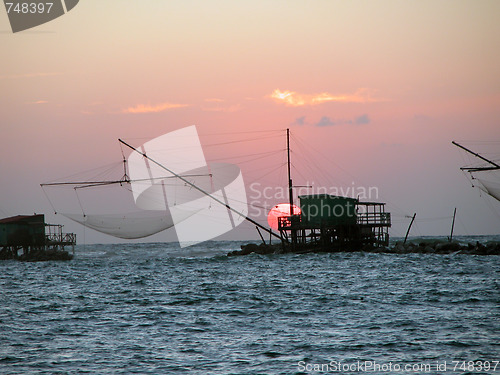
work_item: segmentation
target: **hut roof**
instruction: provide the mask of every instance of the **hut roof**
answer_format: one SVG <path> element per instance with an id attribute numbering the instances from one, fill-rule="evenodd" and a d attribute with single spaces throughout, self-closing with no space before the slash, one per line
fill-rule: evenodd
<path id="1" fill-rule="evenodd" d="M 44 215 L 42 214 L 37 214 L 33 215 L 19 215 L 2 219 L 0 219 L 0 224 L 16 223 L 29 221 L 33 222 L 33 219 L 40 219 L 43 223 L 44 219 Z"/>

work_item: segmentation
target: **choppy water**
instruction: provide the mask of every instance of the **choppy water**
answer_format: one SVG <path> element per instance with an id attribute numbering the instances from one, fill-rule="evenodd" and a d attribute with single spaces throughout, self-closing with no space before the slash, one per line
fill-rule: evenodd
<path id="1" fill-rule="evenodd" d="M 416 373 L 449 374 L 478 373 L 500 373 L 500 363 L 493 372 L 494 361 L 500 360 L 500 256 L 414 254 L 400 255 L 353 253 L 225 257 L 227 251 L 239 248 L 239 243 L 207 243 L 184 251 L 171 244 L 91 245 L 77 246 L 75 259 L 69 262 L 24 263 L 12 261 L 0 261 L 0 374 L 39 373 L 43 374 L 90 373 L 213 374 Z M 490 371 L 479 367 L 479 361 L 490 362 Z M 473 367 L 462 367 L 462 361 L 473 361 Z M 363 367 L 364 361 L 372 361 L 373 368 Z"/>

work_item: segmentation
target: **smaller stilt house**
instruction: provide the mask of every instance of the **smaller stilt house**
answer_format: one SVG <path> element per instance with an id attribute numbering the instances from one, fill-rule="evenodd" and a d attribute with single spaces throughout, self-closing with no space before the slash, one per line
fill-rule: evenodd
<path id="1" fill-rule="evenodd" d="M 61 225 L 46 224 L 43 213 L 34 215 L 21 215 L 0 219 L 0 259 L 42 260 L 53 259 L 60 257 L 64 258 L 68 253 L 64 251 L 64 246 L 72 246 L 73 250 L 76 243 L 76 235 L 72 233 L 63 233 Z M 19 250 L 23 251 L 19 255 Z"/>

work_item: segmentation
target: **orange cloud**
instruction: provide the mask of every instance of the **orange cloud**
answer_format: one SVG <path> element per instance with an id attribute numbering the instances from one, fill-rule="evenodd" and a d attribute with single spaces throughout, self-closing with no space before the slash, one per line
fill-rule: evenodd
<path id="1" fill-rule="evenodd" d="M 365 88 L 361 88 L 352 94 L 344 94 L 336 95 L 325 92 L 319 94 L 311 95 L 299 94 L 295 92 L 287 90 L 283 91 L 277 89 L 269 96 L 280 103 L 291 106 L 296 106 L 315 105 L 330 102 L 357 103 L 364 103 L 386 101 L 383 99 L 373 97 L 374 90 Z"/>
<path id="2" fill-rule="evenodd" d="M 39 100 L 37 101 L 32 103 L 35 104 L 45 104 L 49 102 L 45 100 Z"/>
<path id="3" fill-rule="evenodd" d="M 186 104 L 181 104 L 171 103 L 165 102 L 167 103 L 162 103 L 154 106 L 150 105 L 139 104 L 134 107 L 129 107 L 121 111 L 123 113 L 139 114 L 142 113 L 154 113 L 161 112 L 172 109 L 186 107 Z"/>

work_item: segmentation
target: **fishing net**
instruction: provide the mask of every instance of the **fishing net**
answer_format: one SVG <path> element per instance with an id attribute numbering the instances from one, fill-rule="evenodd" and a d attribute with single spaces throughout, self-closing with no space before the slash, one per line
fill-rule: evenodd
<path id="1" fill-rule="evenodd" d="M 175 228 L 181 246 L 187 246 L 213 238 L 234 228 L 244 220 L 248 212 L 246 193 L 240 168 L 234 164 L 222 163 L 207 164 L 195 127 L 191 126 L 164 135 L 145 143 L 137 149 L 122 141 L 123 144 L 133 149 L 128 158 L 124 157 L 121 175 L 114 170 L 108 169 L 93 176 L 80 176 L 78 182 L 61 182 L 41 184 L 54 209 L 70 219 L 94 230 L 120 238 L 131 239 L 146 237 L 172 227 Z M 48 190 L 59 189 L 58 193 L 51 198 Z M 57 210 L 54 203 L 65 208 Z"/>
<path id="2" fill-rule="evenodd" d="M 476 177 L 474 181 L 478 181 L 481 184 L 476 186 L 480 187 L 479 188 L 494 198 L 500 201 L 500 173 L 492 174 L 491 172 L 489 177 L 488 175 L 488 179 Z M 495 177 L 497 177 L 496 181 L 492 180 Z"/>

